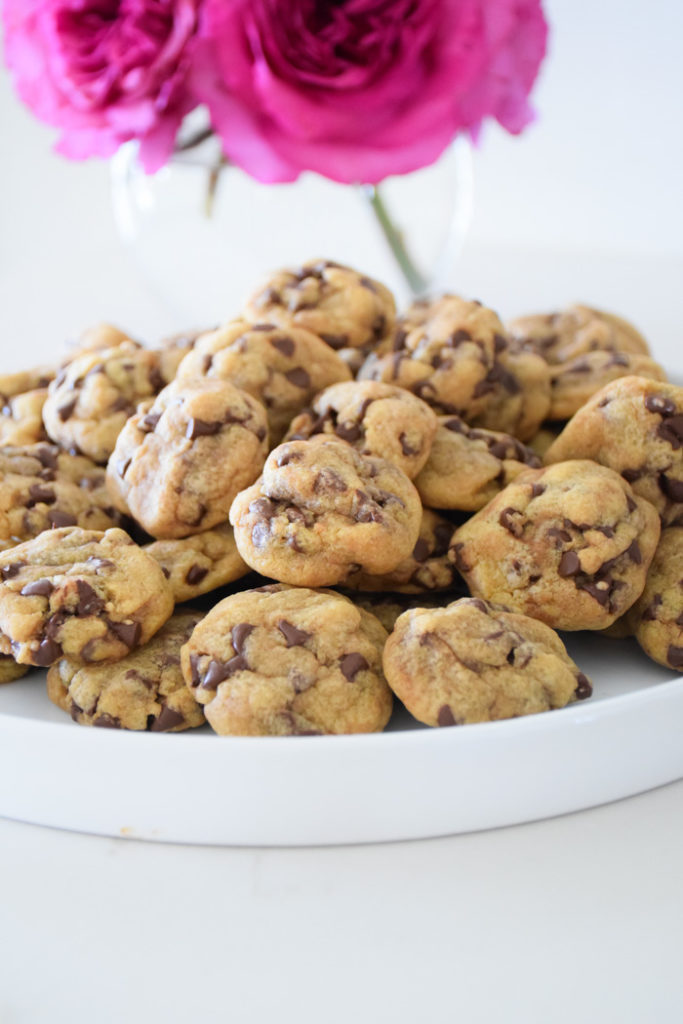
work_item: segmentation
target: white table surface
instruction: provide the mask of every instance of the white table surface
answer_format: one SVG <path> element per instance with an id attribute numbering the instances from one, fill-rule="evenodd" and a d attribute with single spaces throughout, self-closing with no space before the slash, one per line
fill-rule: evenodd
<path id="1" fill-rule="evenodd" d="M 0 1023 L 196 1020 L 370 1022 L 527 1021 L 673 1022 L 681 1019 L 680 951 L 683 940 L 683 781 L 621 802 L 553 820 L 478 834 L 390 845 L 318 849 L 240 849 L 167 846 L 65 833 L 0 819 Z M 680 199 L 681 133 L 680 7 L 667 1 L 555 0 L 547 5 L 555 26 L 552 54 L 537 97 L 542 118 L 524 141 L 512 143 L 493 131 L 477 161 L 477 211 L 458 286 L 463 293 L 476 294 L 508 315 L 580 298 L 634 317 L 668 367 L 683 369 L 683 224 Z M 108 210 L 106 169 L 100 165 L 70 166 L 47 152 L 49 134 L 18 106 L 0 72 L 0 195 L 0 299 L 3 361 L 9 369 L 56 351 L 65 336 L 98 319 L 112 319 L 152 338 L 178 326 L 147 291 L 118 245 Z"/>

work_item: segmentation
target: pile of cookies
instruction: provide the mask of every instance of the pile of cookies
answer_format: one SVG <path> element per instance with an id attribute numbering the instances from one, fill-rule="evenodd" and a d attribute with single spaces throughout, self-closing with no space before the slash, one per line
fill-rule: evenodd
<path id="1" fill-rule="evenodd" d="M 400 315 L 386 286 L 350 268 L 322 260 L 273 274 L 247 301 L 239 317 L 217 328 L 177 335 L 149 349 L 108 324 L 89 329 L 58 365 L 0 377 L 0 681 L 9 682 L 35 666 L 48 668 L 47 695 L 79 724 L 174 732 L 208 723 L 219 735 L 306 735 L 380 731 L 389 721 L 396 696 L 420 722 L 435 726 L 482 722 L 550 710 L 590 696 L 593 685 L 569 657 L 557 630 L 588 630 L 635 637 L 649 656 L 675 670 L 683 668 L 683 389 L 668 382 L 641 335 L 623 319 L 583 306 L 503 323 L 491 308 L 453 295 L 418 301 Z"/>

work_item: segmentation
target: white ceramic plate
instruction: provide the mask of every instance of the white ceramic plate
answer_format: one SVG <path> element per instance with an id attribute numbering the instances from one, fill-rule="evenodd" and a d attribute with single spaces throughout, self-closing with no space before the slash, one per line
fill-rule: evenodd
<path id="1" fill-rule="evenodd" d="M 683 679 L 649 661 L 632 640 L 614 641 L 584 633 L 563 636 L 573 657 L 596 684 L 593 698 L 561 710 L 508 721 L 435 730 L 420 728 L 404 712 L 397 714 L 384 734 L 334 737 L 252 738 L 217 737 L 207 730 L 168 735 L 80 727 L 50 703 L 45 694 L 44 672 L 34 672 L 23 680 L 0 687 L 0 814 L 14 819 L 85 832 L 156 840 L 210 844 L 297 845 L 347 843 L 419 838 L 503 826 L 566 813 L 622 798 L 683 777 Z"/>

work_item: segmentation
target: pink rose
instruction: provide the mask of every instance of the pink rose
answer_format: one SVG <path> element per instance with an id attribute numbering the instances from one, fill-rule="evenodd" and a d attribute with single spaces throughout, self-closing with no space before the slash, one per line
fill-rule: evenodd
<path id="1" fill-rule="evenodd" d="M 140 157 L 147 171 L 157 170 L 169 157 L 181 119 L 197 103 L 186 87 L 192 41 L 196 30 L 198 0 L 4 0 L 5 55 L 20 96 L 40 118 L 62 130 L 57 148 L 68 157 L 110 156 L 125 140 L 140 139 Z"/>
<path id="2" fill-rule="evenodd" d="M 376 183 L 387 175 L 407 172 L 432 163 L 460 130 L 476 133 L 484 117 L 493 116 L 510 131 L 519 132 L 532 117 L 527 99 L 545 50 L 547 26 L 538 0 L 252 0 L 206 0 L 202 6 L 192 85 L 207 105 L 227 156 L 263 182 L 292 181 L 304 170 L 311 170 L 338 181 Z"/>

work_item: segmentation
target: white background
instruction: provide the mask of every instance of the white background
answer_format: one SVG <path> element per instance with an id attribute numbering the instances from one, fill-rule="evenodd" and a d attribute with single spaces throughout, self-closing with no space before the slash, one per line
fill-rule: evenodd
<path id="1" fill-rule="evenodd" d="M 681 1019 L 680 949 L 683 938 L 683 782 L 648 794 L 555 821 L 454 838 L 383 846 L 313 850 L 247 850 L 170 847 L 78 836 L 0 820 L 0 1022 L 200 1020 L 281 1021 L 530 1021 L 673 1022 Z M 510 314 L 582 297 L 635 318 L 669 367 L 681 370 L 683 223 L 680 186 L 683 151 L 681 126 L 683 6 L 673 0 L 553 0 L 546 5 L 553 28 L 551 50 L 536 96 L 539 121 L 518 141 L 490 129 L 476 160 L 476 214 L 461 269 L 460 290 L 476 294 Z M 14 100 L 6 74 L 0 73 L 0 267 L 1 353 L 8 369 L 58 350 L 64 338 L 97 319 L 120 321 L 142 336 L 155 337 L 178 325 L 145 286 L 119 245 L 109 212 L 107 167 L 69 164 L 49 153 L 50 134 Z M 220 786 L 220 780 L 197 778 L 197 786 Z"/>

